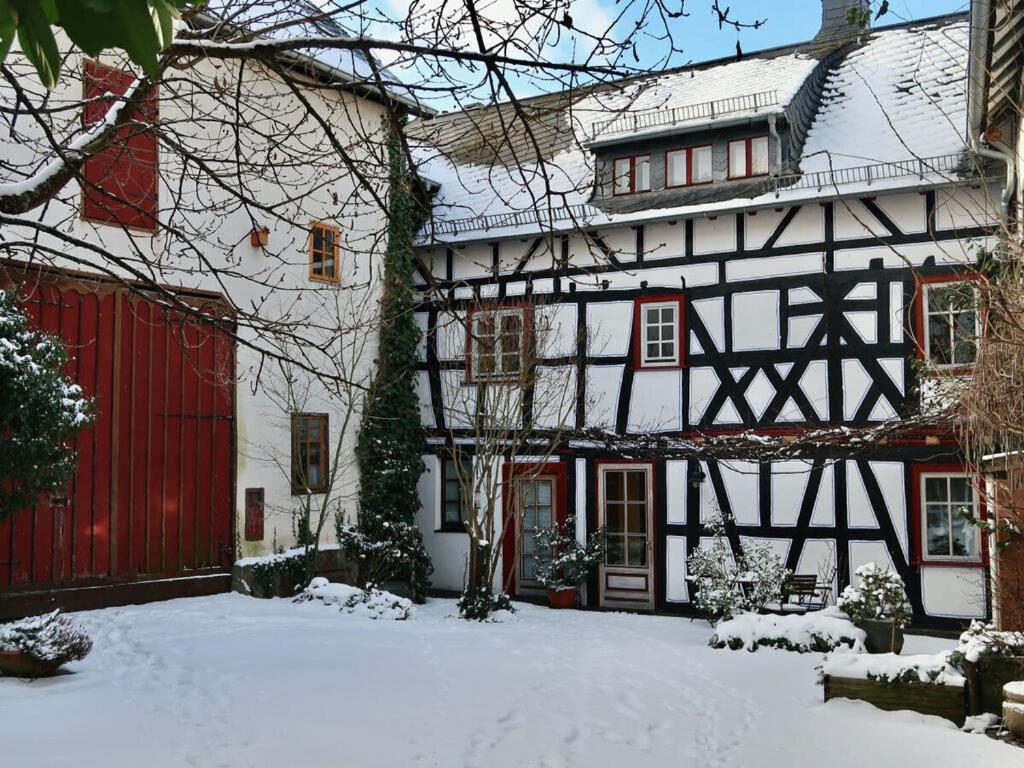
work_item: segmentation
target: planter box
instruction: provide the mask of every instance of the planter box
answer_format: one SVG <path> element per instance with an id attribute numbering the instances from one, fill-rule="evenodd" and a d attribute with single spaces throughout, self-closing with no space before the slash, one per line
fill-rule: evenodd
<path id="1" fill-rule="evenodd" d="M 824 700 L 843 698 L 866 701 L 881 709 L 889 711 L 906 710 L 942 717 L 962 726 L 966 716 L 966 695 L 964 687 L 913 682 L 885 682 L 855 678 L 837 677 L 825 675 L 824 680 Z"/>
<path id="2" fill-rule="evenodd" d="M 19 651 L 8 652 L 0 650 L 0 675 L 25 678 L 34 678 L 47 677 L 55 674 L 61 665 L 60 662 L 42 662 Z"/>
<path id="3" fill-rule="evenodd" d="M 967 685 L 968 710 L 970 714 L 994 713 L 998 715 L 1002 712 L 1003 696 L 1003 687 L 1006 683 L 1018 680 L 1024 680 L 1024 656 L 1005 657 L 993 656 L 987 657 L 983 656 L 976 662 L 964 661 L 964 668 Z"/>
<path id="4" fill-rule="evenodd" d="M 295 584 L 284 578 L 284 574 L 275 572 L 270 592 L 266 593 L 255 578 L 252 565 L 241 566 L 235 563 L 232 574 L 232 590 L 238 592 L 262 598 L 279 597 L 292 597 L 295 593 Z M 356 584 L 356 570 L 341 551 L 336 549 L 320 550 L 315 576 L 323 576 L 331 581 L 348 584 Z"/>

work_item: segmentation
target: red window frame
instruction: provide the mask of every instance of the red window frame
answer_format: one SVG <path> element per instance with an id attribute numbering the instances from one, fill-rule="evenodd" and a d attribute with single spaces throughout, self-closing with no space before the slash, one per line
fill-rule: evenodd
<path id="1" fill-rule="evenodd" d="M 87 159 L 82 168 L 83 178 L 81 214 L 84 219 L 103 224 L 117 225 L 132 229 L 155 232 L 158 227 L 159 193 L 159 146 L 155 132 L 127 125 L 119 129 L 113 142 Z M 85 104 L 82 115 L 83 124 L 86 128 L 102 121 L 113 102 L 106 94 L 123 95 L 137 79 L 135 75 L 87 59 L 83 61 L 82 93 Z M 154 85 L 145 96 L 139 110 L 146 123 L 155 124 L 159 117 L 158 89 Z"/>
<path id="2" fill-rule="evenodd" d="M 915 289 L 912 308 L 915 351 L 918 358 L 925 364 L 922 374 L 926 376 L 967 374 L 973 369 L 973 365 L 953 365 L 938 367 L 930 361 L 927 349 L 925 309 L 925 286 L 950 284 L 960 282 L 969 282 L 980 283 L 983 277 L 980 272 L 971 270 L 963 272 L 953 272 L 937 275 L 915 276 Z M 977 309 L 980 331 L 979 335 L 983 335 L 986 323 L 986 319 L 980 306 Z"/>
<path id="3" fill-rule="evenodd" d="M 728 179 L 754 178 L 768 175 L 768 172 L 756 174 L 752 173 L 752 146 L 753 142 L 760 139 L 764 139 L 768 142 L 769 154 L 769 171 L 770 169 L 770 138 L 766 135 L 761 135 L 747 138 L 728 140 L 727 147 Z M 732 144 L 745 143 L 745 147 L 746 173 L 739 175 L 733 173 L 732 162 Z"/>
<path id="4" fill-rule="evenodd" d="M 686 368 L 686 344 L 685 297 L 679 294 L 665 294 L 637 298 L 634 302 L 633 333 L 634 343 L 633 354 L 634 370 L 668 370 Z M 677 303 L 677 361 L 672 363 L 643 363 L 643 346 L 645 342 L 643 335 L 643 306 L 649 304 L 662 304 L 665 303 Z"/>
<path id="5" fill-rule="evenodd" d="M 617 157 L 612 160 L 612 170 L 611 179 L 613 196 L 622 196 L 630 194 L 640 194 L 651 191 L 650 176 L 651 169 L 649 152 L 635 155 Z M 617 178 L 615 168 L 617 163 L 624 160 L 629 160 L 630 164 L 630 170 L 629 179 L 630 183 L 628 192 L 621 192 L 617 191 L 616 178 Z M 636 161 L 641 158 L 647 158 L 648 162 L 648 188 L 641 190 L 636 190 Z"/>
<path id="6" fill-rule="evenodd" d="M 989 557 L 987 537 L 978 532 L 980 543 L 978 559 L 951 559 L 929 560 L 923 545 L 923 537 L 925 524 L 921 483 L 922 475 L 937 474 L 974 475 L 978 514 L 979 519 L 987 519 L 988 514 L 983 489 L 981 477 L 973 473 L 962 463 L 912 464 L 912 528 L 911 565 L 920 566 L 975 568 L 987 568 L 989 564 Z"/>
<path id="7" fill-rule="evenodd" d="M 527 355 L 532 349 L 533 340 L 532 315 L 532 308 L 529 304 L 520 302 L 494 304 L 480 304 L 467 309 L 465 325 L 466 339 L 465 353 L 466 369 L 466 377 L 465 382 L 468 384 L 509 382 L 518 380 L 525 372 L 524 367 L 527 359 Z M 490 376 L 480 379 L 475 376 L 473 366 L 473 316 L 478 313 L 498 312 L 503 310 L 518 310 L 522 312 L 523 334 L 521 348 L 521 359 L 520 376 L 515 377 L 498 375 Z"/>
<path id="8" fill-rule="evenodd" d="M 702 149 L 711 149 L 713 154 L 713 145 L 709 144 L 702 144 L 688 147 L 680 147 L 666 150 L 664 154 L 665 180 L 665 189 L 671 189 L 705 185 L 713 183 L 713 173 L 711 179 L 701 182 L 693 182 L 693 154 L 695 150 Z M 682 184 L 669 184 L 669 155 L 678 152 L 685 152 L 687 166 L 686 181 Z"/>

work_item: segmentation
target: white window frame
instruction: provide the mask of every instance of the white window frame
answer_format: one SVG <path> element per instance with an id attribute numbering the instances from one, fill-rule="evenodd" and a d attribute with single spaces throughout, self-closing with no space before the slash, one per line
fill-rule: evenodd
<path id="1" fill-rule="evenodd" d="M 926 362 L 935 369 L 949 369 L 968 368 L 973 366 L 975 361 L 965 362 L 937 363 L 933 360 L 930 344 L 929 321 L 931 313 L 929 309 L 929 302 L 932 291 L 960 284 L 971 283 L 974 300 L 975 327 L 974 334 L 976 339 L 980 336 L 981 324 L 977 287 L 973 285 L 973 281 L 957 280 L 952 280 L 943 282 L 924 283 L 922 294 L 922 314 L 923 324 L 922 333 L 923 337 L 922 342 Z M 977 355 L 977 343 L 975 343 L 975 352 Z M 934 314 L 946 314 L 942 311 Z M 955 353 L 955 338 L 953 348 Z"/>
<path id="2" fill-rule="evenodd" d="M 947 502 L 932 502 L 947 505 L 948 509 L 950 529 L 949 536 L 952 537 L 953 507 L 963 505 L 959 502 L 953 502 L 949 490 L 949 480 L 955 478 L 965 478 L 972 490 L 972 512 L 976 518 L 979 513 L 979 490 L 976 478 L 968 473 L 962 472 L 924 472 L 919 475 L 920 508 L 918 512 L 920 521 L 921 549 L 921 561 L 928 562 L 978 563 L 982 561 L 982 544 L 979 530 L 972 526 L 967 526 L 974 536 L 976 555 L 934 555 L 929 553 L 928 542 L 928 526 L 927 509 L 929 501 L 926 495 L 926 480 L 940 478 L 947 481 Z"/>
<path id="3" fill-rule="evenodd" d="M 477 309 L 471 313 L 469 319 L 471 376 L 474 382 L 507 381 L 517 380 L 522 376 L 528 335 L 527 326 L 528 314 L 525 307 L 502 307 L 491 309 Z M 518 316 L 520 320 L 520 327 L 518 356 L 519 366 L 515 371 L 506 371 L 502 369 L 503 354 L 501 332 L 501 317 Z M 482 374 L 479 368 L 480 351 L 479 336 L 476 325 L 482 318 L 493 317 L 495 330 L 494 347 L 495 368 L 493 372 Z"/>
<path id="4" fill-rule="evenodd" d="M 640 340 L 640 362 L 642 368 L 663 367 L 678 367 L 681 359 L 680 352 L 681 341 L 680 326 L 681 307 L 679 300 L 656 301 L 640 303 Z M 670 307 L 673 311 L 674 319 L 672 325 L 674 336 L 673 342 L 674 354 L 672 359 L 659 358 L 649 359 L 647 352 L 647 331 L 648 325 L 647 310 L 654 309 L 662 310 Z M 666 325 L 659 321 L 658 326 L 663 327 Z M 664 343 L 664 340 L 659 340 L 659 344 Z"/>

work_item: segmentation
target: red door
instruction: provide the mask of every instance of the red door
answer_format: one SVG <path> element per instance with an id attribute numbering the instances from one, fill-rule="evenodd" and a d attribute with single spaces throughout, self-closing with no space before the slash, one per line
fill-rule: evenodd
<path id="1" fill-rule="evenodd" d="M 39 280 L 21 289 L 27 311 L 37 327 L 62 337 L 69 355 L 67 372 L 95 401 L 97 418 L 77 439 L 78 470 L 64 491 L 42 497 L 34 508 L 23 510 L 0 526 L 0 591 L 137 581 L 225 570 L 233 560 L 234 347 L 230 334 L 206 322 L 164 312 L 160 307 L 110 284 L 62 278 Z"/>

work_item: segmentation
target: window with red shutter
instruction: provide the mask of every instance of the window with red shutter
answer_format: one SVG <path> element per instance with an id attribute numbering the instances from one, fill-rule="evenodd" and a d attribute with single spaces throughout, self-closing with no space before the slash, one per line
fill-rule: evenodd
<path id="1" fill-rule="evenodd" d="M 155 132 L 135 125 L 127 125 L 119 130 L 115 141 L 86 160 L 83 169 L 85 184 L 83 189 L 82 216 L 93 221 L 155 231 L 158 223 L 158 146 Z M 87 60 L 83 70 L 84 124 L 88 126 L 100 122 L 114 103 L 114 97 L 124 94 L 136 79 L 134 75 Z M 158 100 L 155 87 L 147 94 L 136 119 L 153 125 L 158 119 Z"/>

